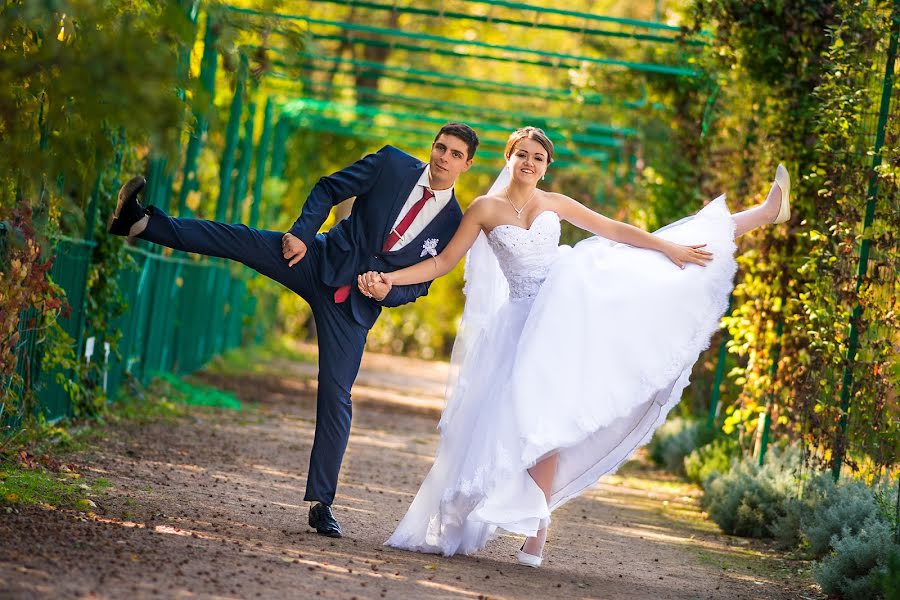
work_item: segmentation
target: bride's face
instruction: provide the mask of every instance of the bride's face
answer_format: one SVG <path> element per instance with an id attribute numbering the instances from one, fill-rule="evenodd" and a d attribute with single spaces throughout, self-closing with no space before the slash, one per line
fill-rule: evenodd
<path id="1" fill-rule="evenodd" d="M 529 138 L 525 138 L 517 143 L 508 159 L 511 177 L 518 181 L 535 185 L 546 172 L 548 165 L 548 159 L 547 152 L 539 142 Z"/>

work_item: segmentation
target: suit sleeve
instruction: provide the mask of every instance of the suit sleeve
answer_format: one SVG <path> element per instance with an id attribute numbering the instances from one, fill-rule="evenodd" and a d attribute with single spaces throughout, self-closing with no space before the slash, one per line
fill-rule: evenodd
<path id="1" fill-rule="evenodd" d="M 309 194 L 299 216 L 291 228 L 289 232 L 309 246 L 328 216 L 333 206 L 349 198 L 361 195 L 370 190 L 377 180 L 382 169 L 388 160 L 388 146 L 373 154 L 368 155 L 342 170 L 328 176 L 320 178 Z"/>
<path id="2" fill-rule="evenodd" d="M 385 298 L 377 303 L 382 306 L 387 307 L 394 307 L 415 301 L 418 297 L 427 295 L 431 282 L 426 282 L 417 284 L 393 286 Z"/>

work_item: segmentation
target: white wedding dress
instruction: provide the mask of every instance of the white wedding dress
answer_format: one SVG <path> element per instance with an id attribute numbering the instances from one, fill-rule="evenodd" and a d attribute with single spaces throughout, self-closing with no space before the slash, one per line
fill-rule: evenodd
<path id="1" fill-rule="evenodd" d="M 725 311 L 736 267 L 733 221 L 721 196 L 697 213 L 654 234 L 682 244 L 706 243 L 715 258 L 705 267 L 690 264 L 682 271 L 662 254 L 592 237 L 571 248 L 559 246 L 560 220 L 554 212 L 540 213 L 528 229 L 509 224 L 495 227 L 486 238 L 508 283 L 508 299 L 489 317 L 466 353 L 440 422 L 441 440 L 433 465 L 406 514 L 386 544 L 397 548 L 445 555 L 470 554 L 484 547 L 497 529 L 530 536 L 549 523 L 550 512 L 614 470 L 651 437 L 681 396 L 698 355 L 706 348 Z M 560 454 L 550 504 L 526 470 L 555 450 Z"/>

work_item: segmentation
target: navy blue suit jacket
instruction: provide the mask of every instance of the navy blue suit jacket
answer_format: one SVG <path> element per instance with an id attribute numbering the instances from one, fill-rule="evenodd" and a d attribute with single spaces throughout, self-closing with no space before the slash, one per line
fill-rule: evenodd
<path id="1" fill-rule="evenodd" d="M 310 247 L 315 241 L 324 244 L 320 271 L 322 283 L 328 287 L 352 286 L 349 300 L 354 319 L 361 325 L 372 327 L 383 306 L 400 306 L 428 293 L 430 282 L 403 286 L 394 286 L 385 298 L 380 302 L 365 296 L 357 289 L 356 279 L 358 274 L 372 270 L 386 272 L 409 266 L 427 258 L 421 255 L 426 239 L 437 239 L 437 252 L 441 252 L 455 233 L 462 219 L 462 211 L 454 194 L 449 202 L 416 238 L 397 251 L 382 252 L 382 248 L 403 206 L 426 166 L 423 162 L 391 146 L 385 146 L 376 153 L 368 155 L 344 169 L 319 180 L 310 193 L 290 232 Z M 351 197 L 356 198 L 349 216 L 318 237 L 317 233 L 333 206 Z"/>

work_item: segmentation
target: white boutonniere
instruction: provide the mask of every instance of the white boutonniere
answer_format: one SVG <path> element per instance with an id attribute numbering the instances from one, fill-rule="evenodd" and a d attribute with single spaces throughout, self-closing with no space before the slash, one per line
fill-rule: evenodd
<path id="1" fill-rule="evenodd" d="M 439 240 L 435 238 L 429 238 L 424 241 L 422 251 L 419 257 L 423 257 L 429 255 L 433 257 L 437 256 L 436 248 Z"/>

